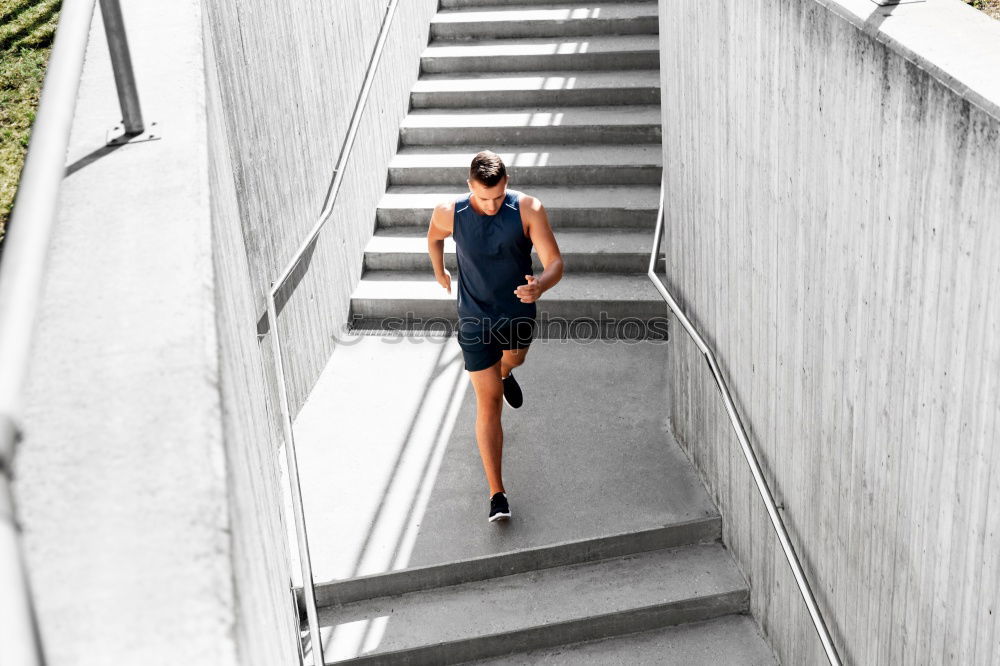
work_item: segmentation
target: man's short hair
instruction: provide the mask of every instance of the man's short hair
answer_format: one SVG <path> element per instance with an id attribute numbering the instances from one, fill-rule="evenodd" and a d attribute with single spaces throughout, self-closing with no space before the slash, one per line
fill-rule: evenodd
<path id="1" fill-rule="evenodd" d="M 484 150 L 476 154 L 471 164 L 469 177 L 487 187 L 492 187 L 502 181 L 507 174 L 505 166 L 500 156 L 493 152 L 488 150 Z"/>

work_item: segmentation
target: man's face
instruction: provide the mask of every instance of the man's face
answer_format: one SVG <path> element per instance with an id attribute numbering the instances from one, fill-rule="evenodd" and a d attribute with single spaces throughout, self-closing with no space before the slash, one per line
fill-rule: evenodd
<path id="1" fill-rule="evenodd" d="M 499 210 L 502 205 L 506 192 L 508 178 L 506 175 L 501 181 L 492 187 L 488 187 L 476 180 L 471 179 L 467 180 L 476 207 L 486 215 L 495 215 Z"/>

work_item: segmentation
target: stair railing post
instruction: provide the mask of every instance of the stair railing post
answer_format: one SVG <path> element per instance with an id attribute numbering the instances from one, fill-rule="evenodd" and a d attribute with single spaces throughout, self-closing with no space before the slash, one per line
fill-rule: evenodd
<path id="1" fill-rule="evenodd" d="M 119 0 L 100 0 L 100 4 L 122 115 L 125 135 L 137 135 L 142 133 L 145 129 L 138 97 L 135 79 Z"/>

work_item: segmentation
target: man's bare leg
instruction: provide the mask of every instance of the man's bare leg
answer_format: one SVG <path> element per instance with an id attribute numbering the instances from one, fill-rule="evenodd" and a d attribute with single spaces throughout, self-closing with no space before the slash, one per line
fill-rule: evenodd
<path id="1" fill-rule="evenodd" d="M 514 367 L 520 366 L 524 361 L 529 348 L 525 348 L 514 350 L 503 350 L 503 355 L 501 359 L 501 378 L 506 378 Z"/>
<path id="2" fill-rule="evenodd" d="M 524 361 L 528 348 L 516 350 L 504 350 L 501 360 L 489 368 L 469 373 L 476 395 L 477 407 L 476 430 L 477 442 L 490 491 L 490 497 L 498 492 L 505 492 L 502 477 L 502 462 L 503 432 L 501 422 L 503 391 L 502 377 L 508 376 L 512 368 L 520 366 Z"/>
<path id="3" fill-rule="evenodd" d="M 476 395 L 477 410 L 476 425 L 476 438 L 491 496 L 498 492 L 505 492 L 502 479 L 501 466 L 503 439 L 501 420 L 503 389 L 501 379 L 501 360 L 486 369 L 469 373 Z"/>

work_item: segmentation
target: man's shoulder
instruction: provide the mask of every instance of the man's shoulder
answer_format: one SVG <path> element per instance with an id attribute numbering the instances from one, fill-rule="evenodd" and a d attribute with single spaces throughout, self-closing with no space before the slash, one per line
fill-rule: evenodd
<path id="1" fill-rule="evenodd" d="M 435 204 L 434 211 L 441 219 L 445 219 L 449 222 L 452 221 L 457 205 L 461 198 L 453 198 L 453 199 L 441 201 Z"/>
<path id="2" fill-rule="evenodd" d="M 518 201 L 518 207 L 522 213 L 527 213 L 530 215 L 536 213 L 542 209 L 542 201 L 537 197 L 515 190 Z"/>
<path id="3" fill-rule="evenodd" d="M 434 205 L 431 217 L 431 226 L 436 227 L 442 231 L 449 234 L 453 232 L 455 213 L 455 205 L 457 200 L 440 201 Z"/>

